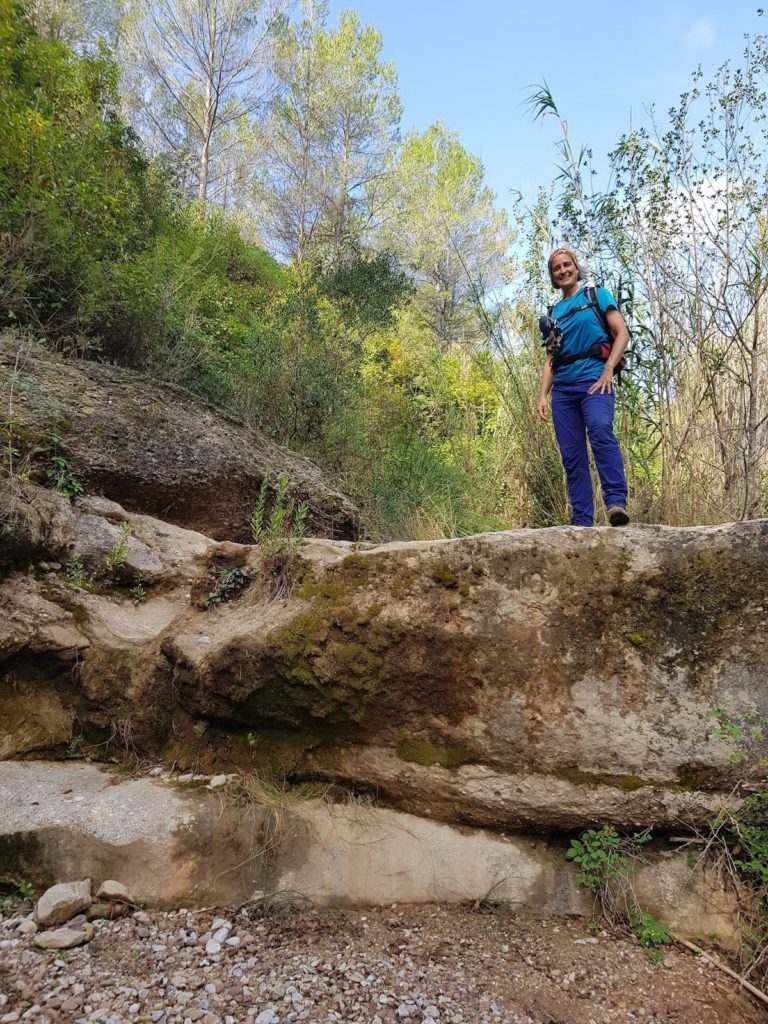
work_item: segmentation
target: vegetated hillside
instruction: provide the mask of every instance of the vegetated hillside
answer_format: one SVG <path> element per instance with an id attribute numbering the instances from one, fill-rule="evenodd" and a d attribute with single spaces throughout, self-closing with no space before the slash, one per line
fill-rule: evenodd
<path id="1" fill-rule="evenodd" d="M 337 260 L 314 250 L 303 260 L 281 265 L 246 237 L 254 234 L 212 206 L 185 199 L 164 161 L 151 162 L 118 113 L 117 69 L 107 55 L 78 57 L 66 45 L 39 37 L 18 15 L 19 7 L 3 4 L 8 54 L 2 68 L 5 116 L 0 127 L 0 228 L 5 234 L 1 301 L 5 325 L 21 327 L 67 354 L 116 361 L 187 388 L 267 432 L 276 441 L 318 460 L 334 483 L 360 503 L 373 534 L 464 532 L 505 523 L 503 493 L 481 468 L 483 436 L 498 408 L 488 360 L 479 369 L 453 345 L 442 343 L 413 297 L 409 276 L 392 253 L 351 243 Z M 443 143 L 458 153 L 458 143 L 445 133 Z"/>
<path id="2" fill-rule="evenodd" d="M 113 361 L 183 386 L 320 464 L 329 480 L 360 507 L 367 534 L 381 539 L 452 536 L 505 527 L 554 525 L 568 518 L 562 470 L 553 435 L 534 415 L 542 357 L 536 315 L 552 297 L 544 268 L 550 238 L 590 251 L 597 276 L 623 300 L 638 356 L 619 394 L 617 424 L 627 463 L 634 519 L 681 525 L 764 516 L 768 423 L 760 414 L 768 381 L 763 213 L 766 206 L 764 133 L 766 39 L 757 35 L 743 64 L 684 98 L 659 147 L 642 127 L 621 141 L 612 159 L 616 185 L 612 192 L 586 191 L 568 137 L 563 140 L 567 172 L 532 210 L 518 210 L 523 257 L 514 277 L 509 221 L 485 183 L 482 165 L 443 121 L 401 140 L 396 68 L 383 60 L 381 35 L 349 11 L 333 27 L 323 6 L 268 24 L 262 36 L 251 19 L 220 13 L 211 42 L 213 64 L 199 61 L 197 26 L 206 22 L 207 0 L 165 5 L 148 20 L 138 11 L 115 31 L 121 12 L 113 4 L 46 5 L 0 0 L 0 238 L 0 326 L 19 328 L 70 355 Z M 732 183 L 718 194 L 724 216 L 696 219 L 714 180 Z M 207 118 L 200 118 L 193 98 L 221 88 Z M 533 99 L 541 114 L 560 116 L 553 97 L 543 90 Z"/>
<path id="3" fill-rule="evenodd" d="M 360 515 L 348 499 L 328 485 L 315 463 L 272 442 L 263 432 L 222 413 L 187 392 L 132 370 L 84 360 L 65 360 L 39 345 L 33 346 L 16 336 L 0 337 L 0 403 L 13 411 L 8 436 L 13 445 L 11 489 L 22 478 L 33 478 L 70 497 L 83 492 L 102 494 L 134 510 L 154 514 L 219 539 L 252 540 L 251 520 L 257 503 L 274 503 L 283 480 L 283 499 L 304 506 L 301 529 L 311 535 L 351 539 L 361 532 Z M 0 511 L 0 537 L 4 530 Z"/>

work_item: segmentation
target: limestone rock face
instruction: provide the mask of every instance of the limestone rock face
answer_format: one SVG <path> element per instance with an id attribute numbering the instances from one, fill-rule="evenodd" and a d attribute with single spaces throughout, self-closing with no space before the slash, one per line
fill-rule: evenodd
<path id="1" fill-rule="evenodd" d="M 532 828 L 579 827 L 591 821 L 671 827 L 679 819 L 706 820 L 750 767 L 732 765 L 732 748 L 713 734 L 711 712 L 724 707 L 735 717 L 768 712 L 768 522 L 690 530 L 638 526 L 621 531 L 564 528 L 483 535 L 454 541 L 386 545 L 309 567 L 282 608 L 242 604 L 167 634 L 161 647 L 170 664 L 179 704 L 192 716 L 249 729 L 253 747 L 271 751 L 291 768 L 371 787 L 407 810 L 480 824 Z"/>
<path id="2" fill-rule="evenodd" d="M 217 542 L 98 499 L 74 504 L 74 552 L 96 572 L 122 521 L 131 525 L 128 578 L 75 588 L 63 572 L 12 573 L 0 582 L 0 703 L 13 713 L 0 717 L 0 750 L 6 758 L 63 744 L 75 721 L 80 731 L 69 745 L 124 756 L 166 757 L 189 770 L 203 764 L 216 777 L 240 766 L 296 779 L 317 777 L 372 791 L 401 810 L 446 821 L 526 831 L 573 830 L 605 823 L 628 828 L 677 828 L 680 822 L 706 823 L 721 806 L 738 802 L 737 782 L 759 781 L 759 768 L 732 764 L 733 747 L 713 729 L 712 711 L 723 708 L 735 719 L 768 712 L 768 522 L 690 529 L 633 526 L 624 530 L 560 528 L 371 547 L 326 539 L 307 542 L 287 571 L 288 584 L 275 596 L 253 546 Z M 229 600 L 206 609 L 204 600 L 222 569 L 245 569 L 247 586 Z M 146 593 L 139 599 L 128 590 L 143 565 Z M 49 724 L 31 728 L 41 707 Z"/>
<path id="3" fill-rule="evenodd" d="M 90 765 L 0 764 L 0 844 L 21 834 L 36 839 L 36 849 L 24 864 L 11 864 L 31 876 L 67 874 L 74 859 L 89 870 L 111 872 L 129 880 L 134 898 L 147 905 L 165 907 L 237 903 L 269 894 L 299 893 L 320 904 L 332 906 L 388 905 L 392 903 L 485 901 L 531 907 L 554 914 L 592 913 L 592 894 L 576 886 L 575 873 L 564 857 L 566 844 L 562 839 L 528 835 L 505 835 L 447 825 L 358 801 L 334 804 L 325 799 L 293 800 L 280 807 L 246 802 L 222 803 L 204 788 L 190 790 L 159 779 L 125 779 Z M 664 850 L 663 856 L 649 855 L 636 884 L 644 908 L 674 927 L 677 935 L 689 937 L 716 930 L 727 948 L 734 948 L 735 897 L 701 866 L 692 869 L 684 852 Z M 61 791 L 74 789 L 89 800 L 62 802 Z M 87 916 L 110 916 L 108 907 L 93 905 Z M 77 934 L 62 937 L 74 943 Z"/>
<path id="4" fill-rule="evenodd" d="M 90 873 L 95 886 L 118 877 L 135 900 L 158 907 L 227 905 L 247 898 L 261 877 L 262 861 L 256 854 L 263 820 L 258 812 L 231 819 L 221 800 L 206 792 L 182 790 L 148 778 L 127 779 L 91 764 L 27 762 L 0 762 L 0 846 L 6 852 L 0 869 L 39 884 L 51 878 L 71 878 L 74 871 Z M 76 897 L 61 905 L 57 895 L 70 887 L 55 884 L 38 902 L 37 918 L 45 928 L 65 921 L 91 905 L 90 884 L 79 883 Z M 62 908 L 51 916 L 51 906 Z"/>
<path id="5" fill-rule="evenodd" d="M 34 346 L 22 350 L 19 341 L 0 339 L 0 402 L 7 408 L 12 378 L 29 386 L 14 388 L 14 414 L 18 434 L 28 449 L 49 443 L 52 433 L 62 438 L 71 472 L 88 492 L 100 493 L 130 509 L 153 514 L 219 539 L 248 539 L 248 522 L 261 484 L 266 475 L 274 483 L 280 475 L 289 478 L 291 496 L 309 502 L 308 532 L 321 536 L 352 537 L 356 531 L 356 509 L 346 497 L 328 486 L 315 464 L 213 409 L 182 390 L 153 381 L 129 369 L 79 360 L 65 360 Z"/>
<path id="6" fill-rule="evenodd" d="M 34 751 L 66 747 L 71 740 L 75 714 L 74 710 L 67 708 L 54 688 L 36 686 L 28 682 L 17 682 L 15 686 L 1 687 L 0 693 L 0 761 L 10 758 L 20 753 L 28 754 Z"/>
<path id="7" fill-rule="evenodd" d="M 81 497 L 67 510 L 71 526 L 67 562 L 43 569 L 34 563 L 29 573 L 11 573 L 0 579 L 0 759 L 46 750 L 78 748 L 91 726 L 102 733 L 91 738 L 98 745 L 116 742 L 122 753 L 164 740 L 172 717 L 171 696 L 167 688 L 167 665 L 152 643 L 177 619 L 185 619 L 196 578 L 201 576 L 209 587 L 221 564 L 246 566 L 255 549 L 229 542 L 219 543 L 169 523 L 130 512 L 107 498 Z M 124 522 L 129 526 L 126 563 L 110 571 L 107 562 Z M 78 578 L 72 572 L 73 563 L 79 564 Z"/>

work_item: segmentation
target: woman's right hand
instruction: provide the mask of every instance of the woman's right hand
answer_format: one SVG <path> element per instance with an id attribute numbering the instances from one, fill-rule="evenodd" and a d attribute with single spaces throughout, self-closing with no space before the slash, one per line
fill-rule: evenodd
<path id="1" fill-rule="evenodd" d="M 537 405 L 537 413 L 542 422 L 547 422 L 549 409 L 548 404 L 548 395 L 541 395 Z"/>

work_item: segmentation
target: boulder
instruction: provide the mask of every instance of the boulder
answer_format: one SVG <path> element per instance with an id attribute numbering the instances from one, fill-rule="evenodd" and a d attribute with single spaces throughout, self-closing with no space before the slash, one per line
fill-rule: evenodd
<path id="1" fill-rule="evenodd" d="M 49 443 L 53 434 L 61 438 L 70 473 L 84 489 L 117 501 L 126 508 L 159 516 L 217 539 L 248 540 L 249 521 L 263 479 L 275 484 L 281 475 L 289 480 L 289 496 L 308 502 L 307 532 L 317 535 L 350 538 L 357 532 L 357 512 L 350 500 L 327 484 L 318 468 L 309 460 L 273 442 L 267 436 L 220 412 L 185 391 L 124 368 L 80 360 L 68 360 L 5 335 L 0 341 L 0 403 L 7 408 L 12 380 L 22 380 L 27 386 L 14 389 L 13 406 L 18 446 L 23 448 L 22 456 Z"/>
<path id="2" fill-rule="evenodd" d="M 68 921 L 83 911 L 88 909 L 92 903 L 90 878 L 80 881 L 58 883 L 46 890 L 39 900 L 35 912 L 36 923 L 41 927 L 55 926 Z"/>
<path id="3" fill-rule="evenodd" d="M 245 598 L 213 615 L 179 622 L 162 640 L 178 704 L 193 718 L 248 731 L 252 751 L 285 772 L 320 776 L 373 789 L 405 810 L 481 825 L 546 830 L 609 822 L 619 826 L 673 828 L 681 818 L 705 824 L 738 782 L 760 781 L 759 763 L 733 764 L 733 747 L 713 728 L 712 712 L 725 708 L 736 720 L 768 713 L 768 521 L 702 528 L 633 527 L 623 530 L 562 528 L 482 535 L 459 540 L 392 544 L 355 552 L 337 550 L 335 562 L 309 557 L 288 601 L 265 607 Z"/>
<path id="4" fill-rule="evenodd" d="M 187 589 L 197 573 L 203 569 L 207 556 L 218 547 L 203 535 L 148 516 L 128 512 L 117 503 L 93 496 L 76 498 L 73 506 L 74 530 L 73 551 L 90 573 L 102 579 L 109 575 L 108 560 L 122 541 L 125 551 L 125 561 L 112 576 L 118 581 L 124 578 L 141 578 L 145 584 L 169 583 L 178 586 L 186 583 Z M 127 535 L 122 534 L 123 525 L 127 523 Z"/>
<path id="5" fill-rule="evenodd" d="M 66 557 L 74 540 L 74 518 L 68 500 L 58 493 L 16 479 L 0 478 L 0 568 L 26 565 L 34 560 L 49 558 L 56 560 Z"/>
<path id="6" fill-rule="evenodd" d="M 127 903 L 131 903 L 135 902 L 126 886 L 119 882 L 112 880 L 105 880 L 99 887 L 96 895 L 96 899 L 101 901 L 108 902 L 117 901 Z"/>
<path id="7" fill-rule="evenodd" d="M 25 649 L 41 657 L 49 655 L 64 662 L 70 662 L 90 646 L 89 640 L 84 636 L 72 611 L 54 599 L 55 595 L 48 584 L 42 585 L 31 576 L 15 574 L 0 582 L 0 659 L 13 657 Z"/>

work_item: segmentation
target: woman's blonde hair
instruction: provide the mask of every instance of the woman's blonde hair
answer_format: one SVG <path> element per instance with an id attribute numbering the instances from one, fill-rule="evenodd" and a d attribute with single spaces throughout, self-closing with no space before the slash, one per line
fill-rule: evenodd
<path id="1" fill-rule="evenodd" d="M 564 254 L 570 257 L 577 269 L 579 280 L 584 280 L 587 276 L 585 270 L 578 257 L 573 251 L 566 247 L 560 247 L 553 251 L 549 257 L 547 264 L 548 271 L 551 283 L 553 287 L 557 287 L 552 274 L 552 263 L 557 255 Z"/>

